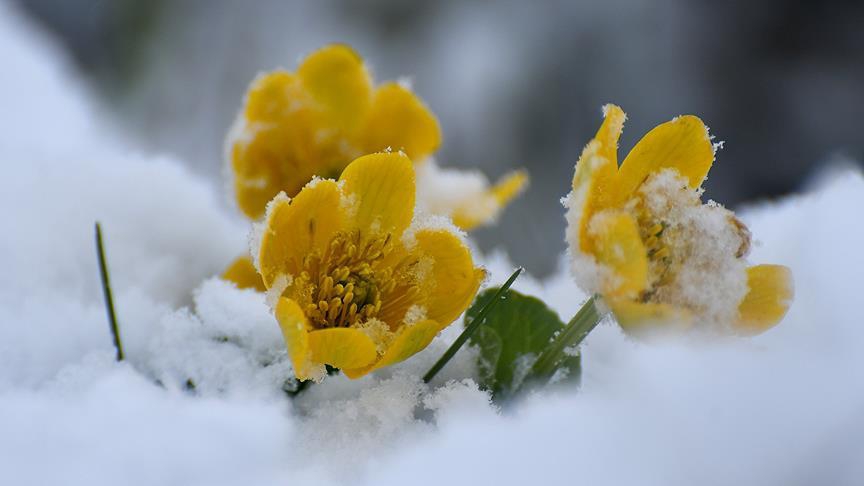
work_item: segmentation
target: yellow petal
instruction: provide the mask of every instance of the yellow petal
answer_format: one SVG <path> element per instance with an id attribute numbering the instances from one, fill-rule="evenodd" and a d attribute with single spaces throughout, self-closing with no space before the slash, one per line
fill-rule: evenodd
<path id="1" fill-rule="evenodd" d="M 598 261 L 612 271 L 612 278 L 608 279 L 604 289 L 604 294 L 634 298 L 646 288 L 648 272 L 648 260 L 646 250 L 640 236 L 637 223 L 633 217 L 624 211 L 610 211 L 594 215 L 589 230 L 594 248 L 594 255 Z"/>
<path id="2" fill-rule="evenodd" d="M 584 253 L 593 253 L 591 241 L 587 233 L 587 226 L 593 214 L 611 205 L 613 185 L 617 170 L 617 144 L 627 116 L 619 106 L 608 104 L 603 107 L 604 120 L 594 138 L 584 149 L 576 165 L 572 182 L 573 191 L 584 194 L 582 209 L 574 208 L 570 210 L 581 210 L 581 215 L 579 231 L 579 242 L 580 250 Z"/>
<path id="3" fill-rule="evenodd" d="M 630 152 L 621 165 L 615 183 L 615 192 L 614 203 L 622 203 L 629 199 L 648 176 L 666 168 L 676 169 L 682 176 L 687 178 L 691 188 L 699 187 L 707 175 L 715 157 L 707 128 L 699 118 L 691 115 L 678 117 L 656 127 L 645 135 Z"/>
<path id="4" fill-rule="evenodd" d="M 268 202 L 282 190 L 292 198 L 316 175 L 326 176 L 330 172 L 339 173 L 345 164 L 345 156 L 331 137 L 316 137 L 317 123 L 315 115 L 307 110 L 300 110 L 281 122 L 258 126 L 248 139 L 242 137 L 235 142 L 231 149 L 231 158 L 236 196 L 239 208 L 251 219 L 258 219 L 263 216 Z"/>
<path id="5" fill-rule="evenodd" d="M 480 201 L 472 198 L 459 206 L 453 211 L 451 218 L 454 224 L 460 228 L 467 231 L 486 224 L 494 222 L 501 210 L 523 191 L 528 183 L 528 176 L 526 171 L 518 170 L 510 173 L 505 176 L 483 194 Z"/>
<path id="6" fill-rule="evenodd" d="M 582 155 L 577 163 L 572 184 L 574 190 L 578 189 L 584 184 L 589 183 L 597 169 L 593 164 L 587 162 L 591 155 L 600 157 L 612 163 L 612 174 L 617 170 L 617 155 L 618 141 L 623 130 L 623 126 L 627 116 L 620 107 L 609 103 L 603 107 L 604 120 L 593 139 L 583 151 Z"/>
<path id="7" fill-rule="evenodd" d="M 392 365 L 405 360 L 426 348 L 431 342 L 441 329 L 440 324 L 433 320 L 426 320 L 402 327 L 380 360 L 374 366 L 374 370 Z"/>
<path id="8" fill-rule="evenodd" d="M 620 107 L 609 103 L 603 107 L 604 120 L 594 139 L 598 143 L 597 152 L 598 159 L 593 162 L 588 174 L 586 174 L 588 183 L 580 236 L 584 251 L 591 251 L 587 244 L 590 240 L 586 238 L 587 223 L 593 214 L 610 206 L 614 181 L 618 168 L 617 155 L 618 142 L 627 116 Z"/>
<path id="9" fill-rule="evenodd" d="M 402 328 L 392 342 L 379 361 L 370 366 L 352 369 L 343 369 L 344 374 L 351 379 L 356 379 L 378 369 L 398 363 L 407 359 L 426 348 L 440 330 L 440 326 L 437 322 L 430 320 L 425 320 Z"/>
<path id="10" fill-rule="evenodd" d="M 275 314 L 280 326 L 295 373 L 296 377 L 301 380 L 310 378 L 311 365 L 309 351 L 309 330 L 308 320 L 298 304 L 294 300 L 286 298 L 280 298 L 276 307 Z"/>
<path id="11" fill-rule="evenodd" d="M 278 70 L 260 76 L 252 83 L 247 94 L 244 116 L 249 122 L 277 122 L 284 118 L 297 109 L 299 104 L 304 103 L 306 98 L 299 80 L 294 74 L 284 71 Z"/>
<path id="12" fill-rule="evenodd" d="M 398 238 L 411 223 L 415 201 L 415 176 L 412 161 L 400 152 L 370 154 L 359 158 L 348 165 L 340 177 L 340 181 L 344 181 L 344 189 L 349 205 L 346 214 L 352 227 L 364 233 L 381 234 L 390 233 Z"/>
<path id="13" fill-rule="evenodd" d="M 609 201 L 616 174 L 616 169 L 614 164 L 611 160 L 601 157 L 596 157 L 594 161 L 595 166 L 591 173 L 586 192 L 584 205 L 582 209 L 582 217 L 580 221 L 580 249 L 586 253 L 591 253 L 595 250 L 592 245 L 593 240 L 588 235 L 588 225 L 594 214 L 610 205 Z"/>
<path id="14" fill-rule="evenodd" d="M 372 371 L 372 366 L 363 366 L 365 367 L 350 369 L 341 369 L 341 372 L 345 375 L 350 379 L 357 379 L 362 377 L 366 375 Z"/>
<path id="15" fill-rule="evenodd" d="M 352 328 L 328 328 L 311 331 L 308 335 L 312 362 L 330 365 L 342 369 L 351 369 L 364 367 L 370 365 L 377 357 L 376 346 L 369 336 L 360 330 Z"/>
<path id="16" fill-rule="evenodd" d="M 230 266 L 226 269 L 222 275 L 223 279 L 234 283 L 240 289 L 251 288 L 263 293 L 266 289 L 261 276 L 254 266 L 250 257 L 246 256 L 241 256 L 234 260 Z"/>
<path id="17" fill-rule="evenodd" d="M 340 191 L 336 182 L 331 180 L 318 180 L 307 186 L 292 200 L 283 197 L 274 199 L 268 207 L 267 215 L 264 223 L 266 227 L 262 235 L 259 256 L 260 269 L 265 284 L 269 288 L 277 277 L 281 275 L 298 276 L 301 269 L 303 258 L 315 250 L 322 251 L 341 227 Z"/>
<path id="18" fill-rule="evenodd" d="M 483 269 L 475 268 L 469 248 L 454 234 L 450 231 L 442 229 L 417 231 L 415 252 L 421 259 L 421 269 L 423 265 L 423 259 L 431 260 L 431 274 L 422 277 L 422 288 L 425 295 L 426 317 L 439 323 L 445 327 L 454 321 L 472 302 L 485 276 Z"/>
<path id="19" fill-rule="evenodd" d="M 629 335 L 639 337 L 647 337 L 653 334 L 679 333 L 692 326 L 692 316 L 686 309 L 678 308 L 662 303 L 643 303 L 625 299 L 608 299 L 607 302 L 621 328 Z"/>
<path id="20" fill-rule="evenodd" d="M 235 142 L 231 149 L 231 164 L 233 171 L 235 194 L 239 208 L 251 219 L 258 219 L 263 215 L 267 202 L 282 190 L 297 191 L 302 185 L 286 188 L 287 181 L 283 181 L 281 165 L 286 158 L 290 158 L 290 148 L 277 125 L 259 129 L 251 139 Z"/>
<path id="21" fill-rule="evenodd" d="M 503 177 L 492 187 L 491 192 L 500 205 L 504 206 L 521 193 L 527 185 L 529 180 L 527 171 L 523 170 L 517 170 L 507 174 Z"/>
<path id="22" fill-rule="evenodd" d="M 403 150 L 412 160 L 419 161 L 434 152 L 441 144 L 441 132 L 437 119 L 429 109 L 413 92 L 397 83 L 382 84 L 376 91 L 363 133 L 361 145 L 369 152 L 383 151 L 389 147 L 393 150 Z"/>
<path id="23" fill-rule="evenodd" d="M 618 165 L 617 154 L 618 143 L 627 116 L 619 106 L 612 104 L 608 104 L 603 107 L 604 120 L 594 138 L 600 143 L 598 154 L 608 160 L 612 161 L 616 169 Z"/>
<path id="24" fill-rule="evenodd" d="M 298 68 L 297 73 L 305 88 L 336 126 L 345 129 L 355 129 L 366 115 L 371 103 L 371 79 L 361 57 L 352 49 L 345 45 L 331 45 L 318 50 L 308 56 Z"/>
<path id="25" fill-rule="evenodd" d="M 747 272 L 749 291 L 739 306 L 739 320 L 734 326 L 736 332 L 746 335 L 753 335 L 761 333 L 777 324 L 785 315 L 792 301 L 794 294 L 793 276 L 790 269 L 780 265 L 756 265 L 748 268 Z"/>

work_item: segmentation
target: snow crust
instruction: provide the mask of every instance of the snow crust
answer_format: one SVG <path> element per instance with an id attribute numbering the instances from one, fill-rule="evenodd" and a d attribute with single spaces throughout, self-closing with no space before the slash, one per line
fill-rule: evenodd
<path id="1" fill-rule="evenodd" d="M 859 308 L 864 241 L 859 209 L 864 207 L 864 175 L 839 171 L 806 194 L 752 207 L 738 214 L 757 236 L 750 262 L 787 264 L 796 276 L 796 300 L 783 324 L 753 339 L 663 341 L 647 345 L 628 340 L 612 323 L 601 324 L 583 346 L 583 386 L 579 390 L 563 385 L 500 411 L 474 383 L 476 349 L 463 349 L 428 387 L 419 379 L 460 331 L 454 324 L 412 360 L 355 381 L 332 376 L 291 401 L 282 390 L 291 369 L 278 327 L 260 293 L 239 290 L 214 277 L 243 250 L 248 227 L 223 206 L 216 192 L 171 158 L 131 154 L 100 123 L 52 45 L 0 1 L 0 48 L 7 68 L 0 82 L 0 156 L 4 185 L 0 197 L 0 399 L 0 484 L 209 484 L 430 484 L 478 482 L 489 484 L 860 484 L 864 471 L 864 352 L 864 335 Z M 116 364 L 101 298 L 92 233 L 95 219 L 102 221 L 127 362 Z M 515 288 L 542 297 L 567 321 L 585 297 L 572 281 L 563 257 L 559 273 L 543 281 L 522 276 Z M 495 284 L 504 281 L 514 268 L 505 255 L 497 253 L 482 258 Z"/>

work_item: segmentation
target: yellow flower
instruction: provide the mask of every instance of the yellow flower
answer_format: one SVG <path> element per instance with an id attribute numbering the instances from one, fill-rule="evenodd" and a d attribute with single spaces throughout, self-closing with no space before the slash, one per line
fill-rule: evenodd
<path id="1" fill-rule="evenodd" d="M 653 129 L 640 140 L 618 167 L 617 146 L 626 116 L 619 106 L 605 105 L 604 121 L 593 140 L 586 146 L 575 168 L 573 190 L 566 200 L 568 225 L 567 236 L 573 258 L 573 272 L 582 288 L 602 296 L 624 330 L 635 334 L 664 327 L 701 325 L 739 334 L 758 334 L 777 324 L 786 313 L 793 296 L 792 274 L 788 268 L 778 265 L 748 266 L 745 259 L 750 247 L 750 232 L 732 212 L 713 202 L 701 204 L 701 186 L 714 160 L 714 148 L 706 126 L 695 116 L 680 116 Z"/>
<path id="2" fill-rule="evenodd" d="M 474 266 L 469 248 L 462 242 L 452 226 L 426 224 L 414 218 L 415 176 L 411 160 L 403 153 L 377 153 L 358 158 L 344 169 L 339 180 L 316 179 L 306 185 L 292 200 L 281 193 L 268 205 L 257 250 L 257 264 L 284 337 L 298 379 L 322 379 L 326 363 L 341 370 L 352 379 L 406 359 L 426 347 L 438 332 L 455 320 L 469 306 L 484 276 L 484 271 Z"/>
<path id="3" fill-rule="evenodd" d="M 314 177 L 338 177 L 350 161 L 361 155 L 390 149 L 404 151 L 412 160 L 421 161 L 431 155 L 441 144 L 441 131 L 436 117 L 410 89 L 399 83 L 387 82 L 373 88 L 372 79 L 361 57 L 347 45 L 331 45 L 314 52 L 302 61 L 295 73 L 280 70 L 261 75 L 252 84 L 247 94 L 244 106 L 226 140 L 226 156 L 233 179 L 232 185 L 239 208 L 251 219 L 258 219 L 264 214 L 267 203 L 281 191 L 292 197 Z M 519 193 L 527 180 L 524 173 L 516 173 L 490 189 L 484 176 L 479 191 L 450 191 L 450 204 L 429 204 L 431 210 L 440 209 L 462 228 L 467 229 L 493 221 L 500 210 Z M 450 171 L 449 178 L 458 177 L 458 172 Z"/>

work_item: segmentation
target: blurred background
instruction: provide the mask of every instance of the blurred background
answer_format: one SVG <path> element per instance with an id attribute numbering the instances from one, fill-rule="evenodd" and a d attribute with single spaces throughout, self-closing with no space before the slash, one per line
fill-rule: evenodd
<path id="1" fill-rule="evenodd" d="M 227 0 L 15 0 L 20 8 L 63 46 L 103 109 L 137 147 L 146 152 L 177 154 L 196 172 L 222 189 L 222 142 L 248 84 L 259 71 L 282 67 L 293 70 L 301 56 L 329 42 L 348 42 L 363 55 L 378 81 L 409 76 L 416 90 L 440 118 L 445 140 L 437 158 L 442 167 L 477 167 L 493 179 L 513 168 L 526 166 L 532 177 L 531 189 L 505 211 L 498 226 L 475 232 L 481 248 L 505 248 L 516 262 L 540 277 L 554 270 L 563 243 L 563 210 L 558 199 L 567 193 L 575 159 L 601 122 L 600 106 L 609 101 L 619 104 L 630 114 L 620 146 L 625 152 L 652 126 L 684 113 L 700 115 L 724 146 L 706 184 L 707 196 L 732 207 L 793 192 L 822 166 L 864 159 L 864 1 L 838 0 L 812 2 L 776 0 L 714 2 L 695 0 L 631 0 L 530 2 L 354 0 L 261 0 L 246 2 Z"/>

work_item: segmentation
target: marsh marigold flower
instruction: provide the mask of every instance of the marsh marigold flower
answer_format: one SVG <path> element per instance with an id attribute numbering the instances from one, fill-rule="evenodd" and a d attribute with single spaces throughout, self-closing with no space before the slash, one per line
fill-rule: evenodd
<path id="1" fill-rule="evenodd" d="M 250 86 L 243 107 L 226 139 L 225 149 L 231 188 L 240 210 L 251 219 L 256 220 L 263 216 L 268 202 L 281 191 L 293 198 L 313 177 L 337 178 L 350 161 L 361 155 L 388 149 L 404 151 L 416 164 L 418 207 L 429 213 L 448 216 L 459 227 L 466 230 L 494 222 L 503 208 L 525 188 L 528 178 L 524 171 L 515 171 L 491 187 L 483 173 L 440 168 L 430 157 L 441 143 L 441 132 L 437 119 L 425 104 L 404 84 L 389 81 L 376 87 L 361 57 L 347 45 L 331 45 L 314 52 L 301 62 L 296 72 L 280 70 L 260 75 Z M 242 288 L 264 289 L 260 276 L 248 257 L 239 257 L 225 271 L 222 276 Z"/>
<path id="2" fill-rule="evenodd" d="M 413 160 L 430 167 L 417 172 L 426 187 L 456 182 L 461 190 L 444 189 L 448 194 L 444 198 L 436 191 L 423 192 L 420 204 L 430 211 L 449 216 L 464 230 L 493 221 L 506 204 L 520 192 L 528 179 L 523 172 L 512 173 L 492 188 L 482 174 L 439 169 L 428 157 L 441 145 L 441 132 L 437 119 L 425 104 L 403 83 L 387 82 L 375 87 L 369 72 L 361 57 L 347 45 L 331 45 L 314 52 L 301 62 L 296 72 L 280 70 L 260 75 L 250 86 L 245 102 L 226 141 L 226 157 L 238 206 L 250 219 L 259 219 L 264 213 L 266 205 L 277 193 L 284 192 L 291 198 L 314 177 L 337 178 L 350 161 L 361 155 L 390 149 L 403 151 Z M 443 182 L 426 181 L 436 177 Z"/>
<path id="3" fill-rule="evenodd" d="M 617 146 L 626 116 L 619 106 L 605 105 L 604 120 L 594 139 L 589 142 L 576 165 L 571 194 L 566 199 L 568 227 L 567 236 L 573 260 L 573 271 L 580 285 L 588 291 L 601 295 L 624 330 L 633 333 L 678 326 L 700 325 L 738 334 L 757 334 L 773 326 L 785 315 L 793 297 L 792 276 L 788 268 L 777 265 L 748 265 L 745 259 L 750 248 L 750 233 L 743 223 L 730 211 L 711 201 L 701 204 L 701 186 L 713 162 L 715 149 L 705 125 L 695 116 L 680 116 L 653 129 L 640 140 L 618 167 Z"/>
<path id="4" fill-rule="evenodd" d="M 452 225 L 424 223 L 414 218 L 415 186 L 413 164 L 405 154 L 395 152 L 366 155 L 355 160 L 342 171 L 339 180 L 316 179 L 305 185 L 293 199 L 281 194 L 269 202 L 256 247 L 257 265 L 281 328 L 298 379 L 321 379 L 326 365 L 335 366 L 352 378 L 404 360 L 426 347 L 436 334 L 459 316 L 473 300 L 485 273 L 474 265 L 470 251 Z"/>

